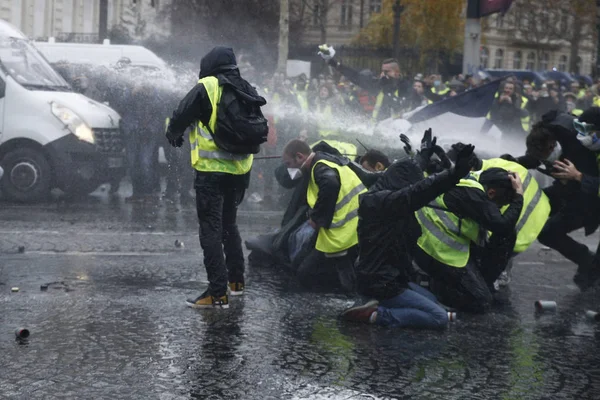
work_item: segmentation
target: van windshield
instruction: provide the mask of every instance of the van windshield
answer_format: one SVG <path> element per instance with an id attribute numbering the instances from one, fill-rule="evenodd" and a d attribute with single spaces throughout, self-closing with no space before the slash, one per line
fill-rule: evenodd
<path id="1" fill-rule="evenodd" d="M 25 88 L 30 89 L 62 91 L 70 91 L 71 89 L 67 83 L 47 62 L 36 49 L 23 39 L 8 37 L 2 37 L 0 40 L 0 62 L 4 70 L 14 79 Z"/>

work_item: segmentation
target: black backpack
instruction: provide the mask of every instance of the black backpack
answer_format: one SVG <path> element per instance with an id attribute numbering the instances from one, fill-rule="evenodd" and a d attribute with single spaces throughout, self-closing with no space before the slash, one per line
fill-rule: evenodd
<path id="1" fill-rule="evenodd" d="M 225 151 L 236 154 L 257 154 L 260 150 L 260 145 L 267 141 L 268 129 L 268 122 L 259 108 L 267 102 L 257 94 L 254 96 L 238 89 L 227 80 L 220 77 L 219 84 L 223 84 L 223 90 L 217 110 L 217 118 L 215 132 L 210 133 L 217 147 Z"/>

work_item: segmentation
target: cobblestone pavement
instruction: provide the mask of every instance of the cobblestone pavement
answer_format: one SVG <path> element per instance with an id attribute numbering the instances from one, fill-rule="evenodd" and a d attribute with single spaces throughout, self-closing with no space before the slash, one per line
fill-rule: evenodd
<path id="1" fill-rule="evenodd" d="M 600 308 L 599 292 L 593 289 L 582 293 L 571 283 L 574 266 L 538 245 L 516 259 L 511 287 L 498 295 L 498 305 L 486 316 L 463 315 L 444 332 L 426 332 L 347 324 L 336 319 L 339 312 L 355 300 L 342 295 L 301 292 L 293 280 L 270 268 L 253 265 L 247 271 L 247 291 L 242 298 L 232 298 L 230 310 L 200 311 L 185 308 L 183 300 L 198 293 L 206 283 L 194 211 L 190 207 L 129 205 L 99 197 L 77 203 L 61 203 L 32 206 L 0 205 L 0 387 L 0 398 L 15 399 L 502 399 L 600 399 L 600 325 L 585 319 L 585 310 Z M 246 238 L 275 228 L 281 214 L 247 209 L 239 213 L 242 235 Z M 533 304 L 538 299 L 555 300 L 559 305 L 556 313 L 535 315 Z M 28 342 L 15 342 L 14 329 L 23 326 L 32 331 Z M 173 241 L 180 240 L 186 246 L 176 249 Z M 595 236 L 584 239 L 592 245 L 599 237 Z M 50 283 L 48 290 L 40 291 L 40 285 Z"/>

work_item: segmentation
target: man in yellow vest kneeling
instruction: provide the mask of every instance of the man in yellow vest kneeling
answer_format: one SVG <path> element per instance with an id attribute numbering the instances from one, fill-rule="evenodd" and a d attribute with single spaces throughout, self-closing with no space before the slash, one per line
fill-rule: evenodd
<path id="1" fill-rule="evenodd" d="M 463 311 L 484 312 L 491 306 L 493 299 L 490 289 L 494 280 L 485 279 L 483 275 L 488 275 L 486 269 L 507 264 L 516 240 L 515 228 L 523 206 L 523 188 L 519 175 L 497 168 L 491 168 L 483 172 L 471 173 L 467 178 L 461 179 L 455 188 L 438 197 L 427 206 L 417 211 L 416 215 L 422 232 L 413 250 L 414 258 L 418 266 L 432 278 L 434 284 L 432 289 L 442 303 Z M 508 209 L 502 214 L 500 208 L 509 204 Z M 488 231 L 492 234 L 488 241 Z"/>
<path id="2" fill-rule="evenodd" d="M 301 256 L 291 262 L 301 283 L 309 287 L 337 284 L 347 291 L 352 291 L 355 285 L 354 264 L 357 254 L 358 237 L 357 232 L 359 195 L 367 190 L 356 174 L 347 166 L 349 159 L 319 152 L 313 152 L 306 142 L 294 138 L 285 147 L 283 153 L 283 163 L 290 170 L 297 169 L 309 179 L 306 197 L 310 209 L 306 225 L 311 227 L 314 231 L 311 247 Z"/>

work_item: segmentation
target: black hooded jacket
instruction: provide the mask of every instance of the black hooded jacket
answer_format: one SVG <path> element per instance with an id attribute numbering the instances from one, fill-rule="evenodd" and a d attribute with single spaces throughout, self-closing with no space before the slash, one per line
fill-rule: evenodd
<path id="1" fill-rule="evenodd" d="M 368 192 L 360 196 L 358 231 L 359 245 L 359 258 L 356 268 L 358 291 L 363 295 L 381 300 L 389 299 L 398 295 L 406 288 L 409 280 L 408 272 L 411 267 L 410 248 L 421 232 L 413 212 L 421 208 L 455 185 L 460 179 L 450 170 L 423 179 L 423 173 L 416 163 L 410 159 L 392 164 L 378 181 Z"/>
<path id="2" fill-rule="evenodd" d="M 266 104 L 266 100 L 258 95 L 255 89 L 245 80 L 240 75 L 234 53 L 231 48 L 223 47 L 215 47 L 201 59 L 199 78 L 201 79 L 210 76 L 216 76 L 219 80 L 219 84 L 228 83 L 235 87 L 242 95 L 255 101 L 261 105 Z M 201 121 L 206 124 L 209 120 L 213 111 L 209 97 L 203 84 L 199 82 L 184 98 L 180 103 L 178 107 L 173 113 L 166 135 L 168 139 L 172 140 L 182 136 L 187 128 L 197 121 Z"/>
<path id="3" fill-rule="evenodd" d="M 552 186 L 544 189 L 552 202 L 553 214 L 559 207 L 564 206 L 585 214 L 587 218 L 585 226 L 586 235 L 593 233 L 598 227 L 600 220 L 600 200 L 598 196 L 599 188 L 599 168 L 595 153 L 583 146 L 577 138 L 577 133 L 573 127 L 573 121 L 575 117 L 565 113 L 548 113 L 543 116 L 543 120 L 547 121 L 557 141 L 562 149 L 561 160 L 569 159 L 583 175 L 581 182 L 573 181 L 567 181 L 565 185 L 560 180 L 555 180 Z M 533 169 L 540 166 L 540 161 L 526 154 L 516 160 L 527 169 Z"/>

